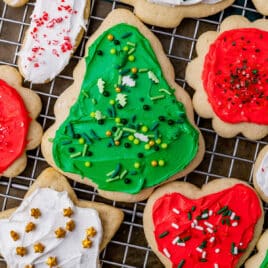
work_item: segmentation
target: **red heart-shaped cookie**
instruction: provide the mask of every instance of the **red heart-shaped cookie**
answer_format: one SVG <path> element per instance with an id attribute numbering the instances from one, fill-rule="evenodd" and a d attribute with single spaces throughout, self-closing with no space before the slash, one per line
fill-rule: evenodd
<path id="1" fill-rule="evenodd" d="M 204 186 L 201 190 L 188 183 L 182 182 L 177 182 L 164 186 L 159 189 L 151 196 L 145 209 L 144 216 L 145 233 L 150 245 L 164 264 L 168 267 L 180 268 L 190 267 L 223 268 L 239 267 L 253 249 L 257 239 L 260 234 L 263 222 L 263 212 L 260 200 L 253 189 L 244 183 L 234 179 L 223 179 L 216 180 Z"/>

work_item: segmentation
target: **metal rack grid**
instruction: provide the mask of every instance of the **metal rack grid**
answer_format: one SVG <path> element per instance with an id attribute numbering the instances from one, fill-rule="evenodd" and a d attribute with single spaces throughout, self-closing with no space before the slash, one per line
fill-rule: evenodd
<path id="1" fill-rule="evenodd" d="M 264 145 L 268 144 L 268 138 L 258 141 L 250 141 L 241 136 L 231 139 L 224 139 L 218 136 L 212 129 L 210 120 L 205 120 L 196 116 L 196 121 L 204 136 L 206 143 L 206 150 L 204 160 L 197 169 L 184 178 L 185 181 L 191 182 L 199 186 L 213 179 L 223 177 L 237 177 L 252 184 L 252 168 L 258 153 Z M 130 204 L 108 201 L 100 197 L 93 188 L 70 181 L 79 198 L 90 200 L 99 201 L 116 206 L 124 210 L 125 216 L 124 222 L 115 236 L 101 255 L 101 261 L 102 267 L 121 267 L 130 268 L 141 267 L 156 268 L 163 267 L 148 246 L 143 233 L 142 218 L 145 202 Z M 195 55 L 195 43 L 200 34 L 208 30 L 217 30 L 221 21 L 227 16 L 233 14 L 240 14 L 252 20 L 263 17 L 254 10 L 251 0 L 237 0 L 231 7 L 216 15 L 202 19 L 185 19 L 178 28 L 170 29 L 148 26 L 161 41 L 167 55 L 173 64 L 176 72 L 176 81 L 192 95 L 193 91 L 185 82 L 185 66 Z M 84 48 L 89 36 L 95 30 L 110 11 L 115 8 L 131 8 L 115 0 L 92 0 L 91 17 L 88 29 L 78 49 L 66 69 L 51 82 L 45 85 L 37 85 L 25 84 L 37 93 L 42 98 L 43 108 L 39 120 L 45 130 L 54 122 L 53 106 L 58 97 L 72 82 L 72 71 L 74 67 L 84 54 Z M 34 2 L 29 2 L 25 7 L 14 9 L 7 7 L 1 0 L 0 5 L 0 64 L 5 64 L 16 66 L 17 54 L 20 49 L 23 35 L 29 24 Z M 28 152 L 28 164 L 26 169 L 21 175 L 14 178 L 2 178 L 0 182 L 0 206 L 1 210 L 14 207 L 19 205 L 25 193 L 34 180 L 47 165 L 39 148 L 35 150 Z M 6 267 L 4 260 L 0 257 L 0 268 Z M 266 216 L 265 227 L 268 222 Z M 268 206 L 264 203 L 267 212 Z"/>

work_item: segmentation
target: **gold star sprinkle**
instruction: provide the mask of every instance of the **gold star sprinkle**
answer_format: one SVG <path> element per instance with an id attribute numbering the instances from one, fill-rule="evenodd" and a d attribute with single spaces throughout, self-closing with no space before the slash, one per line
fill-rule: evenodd
<path id="1" fill-rule="evenodd" d="M 11 238 L 15 241 L 19 240 L 20 237 L 18 233 L 12 230 L 11 229 L 10 234 Z"/>
<path id="2" fill-rule="evenodd" d="M 66 225 L 66 230 L 72 232 L 74 230 L 75 226 L 75 222 L 72 220 L 71 220 L 67 222 Z"/>
<path id="3" fill-rule="evenodd" d="M 24 247 L 17 247 L 16 250 L 16 254 L 22 257 L 26 255 L 28 252 L 26 248 Z"/>
<path id="4" fill-rule="evenodd" d="M 94 237 L 95 236 L 97 232 L 94 227 L 91 227 L 87 229 L 86 232 L 87 237 Z"/>
<path id="5" fill-rule="evenodd" d="M 45 248 L 45 247 L 42 243 L 38 243 L 34 245 L 34 249 L 35 253 L 43 253 Z"/>
<path id="6" fill-rule="evenodd" d="M 35 218 L 36 219 L 37 219 L 41 216 L 41 212 L 40 209 L 36 208 L 32 208 L 31 211 L 31 216 Z"/>
<path id="7" fill-rule="evenodd" d="M 91 248 L 92 244 L 92 241 L 89 239 L 84 239 L 82 242 L 83 249 L 84 248 Z"/>
<path id="8" fill-rule="evenodd" d="M 36 226 L 33 222 L 29 222 L 26 226 L 25 228 L 25 232 L 28 233 L 34 230 Z"/>
<path id="9" fill-rule="evenodd" d="M 50 267 L 53 267 L 57 265 L 57 258 L 55 257 L 48 257 L 47 262 L 46 260 L 46 264 Z"/>
<path id="10" fill-rule="evenodd" d="M 66 232 L 63 228 L 59 227 L 59 228 L 54 231 L 56 232 L 54 232 L 57 238 L 64 238 L 66 234 Z"/>
<path id="11" fill-rule="evenodd" d="M 63 208 L 63 213 L 64 217 L 71 217 L 73 214 L 73 209 L 72 211 L 71 207 L 69 207 L 64 209 Z"/>

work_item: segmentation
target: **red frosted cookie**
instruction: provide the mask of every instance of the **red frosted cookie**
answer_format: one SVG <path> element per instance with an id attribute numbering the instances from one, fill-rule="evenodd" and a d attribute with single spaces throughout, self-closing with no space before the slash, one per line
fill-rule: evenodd
<path id="1" fill-rule="evenodd" d="M 26 150 L 35 149 L 40 143 L 42 135 L 42 128 L 35 120 L 39 114 L 41 109 L 41 102 L 39 97 L 32 90 L 21 87 L 21 77 L 15 68 L 7 66 L 0 66 L 0 174 L 6 176 L 16 176 L 22 171 L 23 171 L 27 163 Z"/>
<path id="2" fill-rule="evenodd" d="M 186 80 L 196 91 L 193 100 L 194 107 L 199 115 L 206 118 L 212 118 L 213 127 L 220 136 L 227 137 L 232 137 L 241 132 L 242 134 L 251 139 L 258 139 L 267 135 L 268 131 L 268 115 L 267 111 L 268 103 L 268 78 L 267 74 L 268 70 L 268 51 L 267 47 L 268 35 L 268 22 L 265 20 L 261 20 L 251 23 L 241 16 L 232 16 L 223 21 L 219 32 L 207 32 L 200 37 L 197 44 L 197 51 L 198 57 L 191 62 L 187 67 L 186 74 Z"/>
<path id="3" fill-rule="evenodd" d="M 199 189 L 191 184 L 183 182 L 176 182 L 168 184 L 159 188 L 153 193 L 149 199 L 144 212 L 144 228 L 146 237 L 153 250 L 166 267 L 174 267 L 187 268 L 198 267 L 229 268 L 241 266 L 253 249 L 261 232 L 263 223 L 263 211 L 261 202 L 254 190 L 245 183 L 236 179 L 222 179 L 213 181 Z"/>

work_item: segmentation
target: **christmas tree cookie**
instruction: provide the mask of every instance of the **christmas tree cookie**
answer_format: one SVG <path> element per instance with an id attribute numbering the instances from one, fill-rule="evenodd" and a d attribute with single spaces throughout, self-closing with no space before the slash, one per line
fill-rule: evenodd
<path id="1" fill-rule="evenodd" d="M 25 268 L 57 267 L 66 268 L 74 267 L 87 268 L 99 268 L 99 252 L 104 249 L 119 227 L 123 219 L 123 213 L 118 209 L 108 205 L 84 200 L 79 200 L 68 183 L 66 178 L 50 167 L 42 172 L 35 182 L 30 188 L 20 206 L 16 208 L 4 211 L 0 213 L 0 252 L 10 268 L 18 267 Z"/>
<path id="2" fill-rule="evenodd" d="M 42 150 L 45 157 L 50 164 L 76 181 L 96 186 L 104 197 L 116 200 L 133 201 L 145 199 L 157 185 L 183 176 L 195 168 L 202 159 L 204 148 L 202 136 L 194 124 L 190 100 L 187 94 L 174 81 L 174 72 L 170 63 L 164 54 L 159 42 L 141 22 L 131 12 L 124 10 L 117 10 L 112 12 L 89 41 L 86 51 L 86 58 L 80 62 L 74 72 L 74 84 L 61 95 L 55 106 L 56 122 L 44 135 L 42 143 Z"/>
<path id="3" fill-rule="evenodd" d="M 166 268 L 190 268 L 194 267 L 203 268 L 238 268 L 243 264 L 253 249 L 261 233 L 264 219 L 264 214 L 261 201 L 254 189 L 245 183 L 236 179 L 223 179 L 213 181 L 205 185 L 200 189 L 193 185 L 185 182 L 173 182 L 159 187 L 150 197 L 146 205 L 143 217 L 144 228 L 145 234 L 149 244 Z"/>
<path id="4" fill-rule="evenodd" d="M 147 23 L 158 26 L 171 28 L 179 25 L 183 18 L 200 17 L 204 17 L 212 15 L 217 13 L 223 10 L 232 4 L 235 0 L 121 0 L 122 2 L 133 6 L 135 14 L 142 20 Z"/>
<path id="5" fill-rule="evenodd" d="M 27 88 L 22 87 L 22 78 L 19 73 L 15 68 L 9 66 L 1 65 L 0 68 L 0 145 L 0 175 L 8 177 L 12 177 L 17 175 L 25 169 L 27 161 L 26 151 L 36 148 L 41 142 L 43 131 L 41 125 L 36 120 L 41 110 L 41 101 L 37 94 Z"/>
<path id="6" fill-rule="evenodd" d="M 267 74 L 268 70 L 267 64 L 268 54 L 267 44 L 268 38 L 268 21 L 263 19 L 252 22 L 241 16 L 232 16 L 227 18 L 222 22 L 219 32 L 207 32 L 200 36 L 197 43 L 196 48 L 198 56 L 188 64 L 186 71 L 186 80 L 196 91 L 193 98 L 193 104 L 195 109 L 200 116 L 206 118 L 212 118 L 212 126 L 219 135 L 227 138 L 232 137 L 240 133 L 249 138 L 254 140 L 262 138 L 268 134 L 268 115 L 267 111 L 268 101 L 268 78 Z"/>

